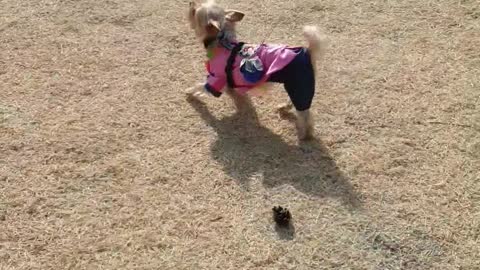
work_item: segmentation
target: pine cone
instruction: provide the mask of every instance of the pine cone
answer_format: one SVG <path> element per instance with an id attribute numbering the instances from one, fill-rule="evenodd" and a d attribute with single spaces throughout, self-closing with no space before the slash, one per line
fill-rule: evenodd
<path id="1" fill-rule="evenodd" d="M 292 216 L 289 210 L 280 206 L 279 206 L 272 208 L 273 212 L 273 218 L 277 225 L 283 227 L 287 227 L 289 224 L 292 217 Z"/>

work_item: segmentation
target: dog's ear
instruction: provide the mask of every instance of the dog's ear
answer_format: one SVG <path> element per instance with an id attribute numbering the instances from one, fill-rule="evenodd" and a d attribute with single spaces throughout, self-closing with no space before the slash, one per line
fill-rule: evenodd
<path id="1" fill-rule="evenodd" d="M 196 7 L 196 3 L 192 1 L 189 3 L 188 18 L 188 19 L 190 23 L 191 28 L 194 28 L 195 24 Z"/>
<path id="2" fill-rule="evenodd" d="M 233 22 L 238 22 L 242 20 L 244 17 L 246 15 L 242 12 L 235 10 L 227 10 L 225 11 L 226 15 L 225 16 L 226 20 Z"/>
<path id="3" fill-rule="evenodd" d="M 189 18 L 193 18 L 195 16 L 196 10 L 196 6 L 197 6 L 195 2 L 191 1 L 189 4 Z"/>
<path id="4" fill-rule="evenodd" d="M 210 36 L 216 36 L 221 30 L 220 22 L 219 22 L 215 20 L 211 19 L 208 21 L 207 28 L 207 32 L 209 35 Z"/>

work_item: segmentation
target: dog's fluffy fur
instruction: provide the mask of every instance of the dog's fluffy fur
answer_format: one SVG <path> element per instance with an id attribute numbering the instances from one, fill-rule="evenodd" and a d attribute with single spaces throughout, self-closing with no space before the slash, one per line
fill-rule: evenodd
<path id="1" fill-rule="evenodd" d="M 209 39 L 216 38 L 217 34 L 222 30 L 228 39 L 235 40 L 236 38 L 235 23 L 241 21 L 245 15 L 242 12 L 234 10 L 227 10 L 221 7 L 212 0 L 209 0 L 203 3 L 199 4 L 191 1 L 188 13 L 188 18 L 190 25 L 198 39 L 203 42 Z M 315 26 L 305 26 L 303 32 L 308 44 L 307 48 L 311 56 L 312 64 L 316 75 L 316 61 L 323 55 L 324 49 L 324 40 Z M 302 140 L 308 139 L 313 137 L 314 126 L 310 110 L 304 111 L 297 111 L 297 126 L 299 138 Z M 187 90 L 189 94 L 197 97 L 202 95 L 203 92 L 204 82 Z M 291 110 L 292 106 L 291 101 L 278 107 L 280 113 L 285 113 Z M 239 95 L 231 94 L 229 96 L 233 99 L 238 108 L 241 104 Z M 249 98 L 241 98 L 242 102 L 250 102 Z M 251 90 L 254 93 L 259 91 Z M 267 85 L 263 85 L 259 87 L 264 87 Z"/>

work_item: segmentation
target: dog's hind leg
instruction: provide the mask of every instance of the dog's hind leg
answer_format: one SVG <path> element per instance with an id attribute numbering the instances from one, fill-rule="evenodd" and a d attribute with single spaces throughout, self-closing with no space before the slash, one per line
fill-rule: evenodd
<path id="1" fill-rule="evenodd" d="M 298 135 L 300 140 L 309 140 L 313 138 L 314 136 L 314 125 L 312 116 L 310 110 L 305 110 L 303 111 L 297 111 L 297 125 Z"/>

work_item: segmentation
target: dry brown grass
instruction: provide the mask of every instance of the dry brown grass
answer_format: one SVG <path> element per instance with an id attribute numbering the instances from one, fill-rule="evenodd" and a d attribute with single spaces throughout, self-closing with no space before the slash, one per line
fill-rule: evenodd
<path id="1" fill-rule="evenodd" d="M 259 123 L 236 114 L 228 98 L 207 100 L 205 104 L 186 101 L 182 90 L 203 78 L 203 51 L 188 29 L 183 17 L 187 1 L 147 0 L 43 0 L 33 1 L 1 0 L 0 11 L 0 269 L 472 269 L 479 269 L 480 261 L 480 49 L 480 5 L 477 0 L 377 1 L 355 0 L 221 1 L 248 14 L 238 31 L 243 40 L 253 42 L 300 43 L 302 24 L 319 24 L 332 41 L 320 74 L 316 108 L 318 141 L 298 146 L 292 124 L 279 118 L 273 108 L 287 97 L 281 90 L 270 99 L 256 99 Z M 294 219 L 294 231 L 275 230 L 271 218 L 271 207 L 278 204 L 291 208 Z"/>

